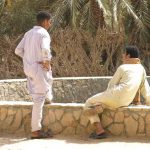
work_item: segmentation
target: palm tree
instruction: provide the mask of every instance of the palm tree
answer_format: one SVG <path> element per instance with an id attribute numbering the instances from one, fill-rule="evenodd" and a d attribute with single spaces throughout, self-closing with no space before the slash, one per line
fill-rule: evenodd
<path id="1" fill-rule="evenodd" d="M 57 0 L 60 4 L 55 16 L 54 19 L 53 29 L 57 27 L 64 27 L 68 25 L 74 28 L 82 28 L 89 31 L 93 33 L 97 33 L 96 32 L 99 27 L 101 28 L 106 27 L 107 29 L 111 29 L 111 31 L 118 32 L 124 30 L 126 31 L 127 35 L 131 35 L 131 34 L 131 32 L 134 37 L 136 32 L 139 41 L 143 42 L 148 41 L 149 37 L 150 15 L 150 11 L 149 0 L 95 0 Z M 136 40 L 135 36 L 134 38 L 131 36 L 129 37 L 133 39 Z M 146 39 L 147 40 L 142 40 L 142 39 Z"/>
<path id="2" fill-rule="evenodd" d="M 94 33 L 98 28 L 100 25 L 101 29 L 104 25 L 104 18 L 102 9 L 99 6 L 98 2 L 95 0 L 60 0 L 61 3 L 60 4 L 59 8 L 58 8 L 55 16 L 54 19 L 53 29 L 57 27 L 62 27 L 69 26 L 67 25 L 74 27 L 72 28 L 77 28 L 81 27 L 82 28 L 90 31 Z"/>

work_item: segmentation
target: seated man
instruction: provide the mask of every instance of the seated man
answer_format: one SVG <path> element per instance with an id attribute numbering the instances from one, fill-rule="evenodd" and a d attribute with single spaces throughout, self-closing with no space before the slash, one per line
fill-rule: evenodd
<path id="1" fill-rule="evenodd" d="M 117 70 L 113 77 L 109 82 L 107 90 L 101 93 L 99 93 L 90 98 L 86 101 L 84 109 L 84 113 L 89 119 L 92 125 L 93 123 L 96 128 L 96 132 L 92 133 L 89 137 L 97 139 L 105 138 L 106 136 L 105 132 L 101 124 L 98 114 L 103 112 L 104 109 L 107 108 L 113 109 L 125 106 L 127 106 L 132 103 L 133 100 L 136 95 L 136 94 L 140 89 L 140 91 L 142 95 L 145 99 L 146 104 L 150 105 L 150 88 L 146 78 L 146 73 L 144 67 L 141 65 L 139 57 L 139 52 L 137 48 L 133 46 L 128 46 L 130 47 L 126 47 L 125 51 L 123 54 L 123 65 L 120 66 Z"/>

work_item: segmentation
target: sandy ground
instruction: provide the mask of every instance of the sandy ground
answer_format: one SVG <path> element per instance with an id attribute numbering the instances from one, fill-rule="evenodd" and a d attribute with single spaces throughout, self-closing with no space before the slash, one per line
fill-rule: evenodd
<path id="1" fill-rule="evenodd" d="M 114 149 L 115 150 L 150 150 L 150 138 L 130 138 L 120 137 L 122 138 L 114 137 L 110 137 L 106 139 L 98 140 L 93 140 L 86 137 L 75 136 L 71 137 L 59 135 L 52 137 L 54 138 L 48 139 L 38 139 L 32 140 L 28 137 L 25 137 L 13 135 L 0 135 L 0 150 L 52 150 L 50 149 L 61 150 L 86 150 L 110 150 Z"/>

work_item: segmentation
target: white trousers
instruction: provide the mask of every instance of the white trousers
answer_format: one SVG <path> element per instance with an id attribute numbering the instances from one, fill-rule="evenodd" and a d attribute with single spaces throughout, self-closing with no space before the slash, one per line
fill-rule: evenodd
<path id="1" fill-rule="evenodd" d="M 32 130 L 31 128 L 32 132 L 39 130 L 41 130 L 42 126 L 41 123 L 43 111 L 43 107 L 45 99 L 45 95 L 40 94 L 31 95 L 33 96 L 33 102 L 32 115 L 31 124 Z"/>
<path id="2" fill-rule="evenodd" d="M 47 99 L 52 100 L 52 93 L 51 89 L 52 91 L 51 87 L 48 92 L 45 94 L 31 94 L 33 99 L 33 105 L 32 112 L 31 127 L 32 128 L 31 131 L 33 132 L 39 130 L 41 130 L 42 126 L 41 124 L 43 111 L 43 106 L 46 98 L 49 98 Z"/>
<path id="3" fill-rule="evenodd" d="M 52 100 L 52 85 L 53 81 L 52 79 L 52 75 L 51 71 L 48 72 L 44 71 L 39 67 L 38 66 L 38 71 L 36 75 L 31 77 L 27 77 L 27 86 L 31 96 L 32 96 L 33 100 L 33 104 L 32 115 L 31 124 L 32 132 L 39 130 L 41 130 L 42 126 L 41 124 L 43 111 L 43 106 L 46 98 L 49 98 L 47 99 Z"/>

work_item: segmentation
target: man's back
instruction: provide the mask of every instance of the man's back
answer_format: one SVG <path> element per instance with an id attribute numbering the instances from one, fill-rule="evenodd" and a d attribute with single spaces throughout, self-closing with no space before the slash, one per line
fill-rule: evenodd
<path id="1" fill-rule="evenodd" d="M 117 100 L 118 98 L 118 104 L 121 103 L 125 105 L 126 106 L 130 104 L 134 98 L 139 88 L 146 76 L 144 67 L 140 64 L 123 64 L 125 65 L 121 65 L 117 70 L 110 82 L 109 81 L 107 92 L 110 93 L 108 92 L 112 93 L 112 95 L 111 99 Z"/>
<path id="2" fill-rule="evenodd" d="M 39 26 L 35 26 L 35 27 L 26 33 L 24 37 L 24 55 L 23 60 L 30 64 L 40 61 L 42 61 L 42 46 L 43 38 L 46 37 L 48 38 L 46 39 L 49 39 L 48 43 L 50 43 L 50 39 L 49 35 L 45 29 Z"/>
<path id="3" fill-rule="evenodd" d="M 34 28 L 25 33 L 24 37 L 18 45 L 15 51 L 15 53 L 21 57 L 22 57 L 23 61 L 24 69 L 24 73 L 25 71 L 26 76 L 34 78 L 33 77 L 37 74 L 38 66 L 39 66 L 38 63 L 43 61 L 45 60 L 49 60 L 51 59 L 50 46 L 50 37 L 47 31 L 43 27 L 39 26 L 35 26 Z"/>

